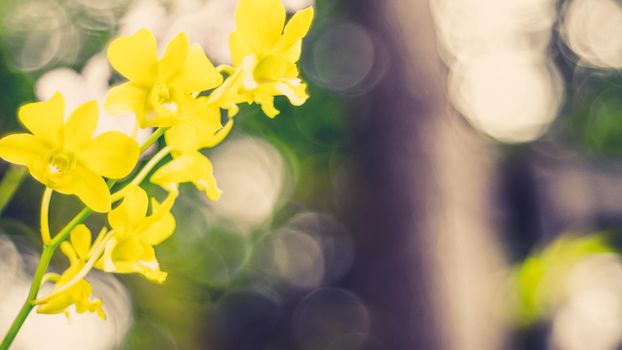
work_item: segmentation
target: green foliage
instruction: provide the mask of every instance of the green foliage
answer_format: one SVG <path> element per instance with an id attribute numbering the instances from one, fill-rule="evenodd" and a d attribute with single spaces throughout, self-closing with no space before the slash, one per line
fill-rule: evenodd
<path id="1" fill-rule="evenodd" d="M 513 286 L 518 294 L 518 312 L 519 322 L 525 325 L 531 324 L 548 315 L 556 305 L 562 301 L 565 295 L 565 282 L 572 268 L 579 262 L 596 254 L 616 252 L 603 234 L 596 234 L 585 236 L 567 235 L 561 236 L 544 248 L 535 251 L 521 264 L 515 268 L 512 276 Z"/>

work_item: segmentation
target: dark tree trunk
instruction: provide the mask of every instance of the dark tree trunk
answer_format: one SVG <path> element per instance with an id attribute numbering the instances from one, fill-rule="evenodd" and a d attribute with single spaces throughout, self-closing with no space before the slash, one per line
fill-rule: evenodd
<path id="1" fill-rule="evenodd" d="M 369 108 L 370 121 L 355 147 L 355 172 L 358 178 L 351 211 L 351 223 L 358 242 L 356 262 L 347 285 L 365 300 L 371 311 L 372 331 L 390 350 L 445 349 L 434 295 L 436 288 L 430 275 L 433 268 L 432 251 L 428 249 L 430 232 L 426 232 L 431 184 L 431 163 L 427 133 L 442 103 L 437 73 L 440 67 L 434 49 L 435 35 L 426 1 L 402 1 L 352 0 L 350 4 L 354 19 L 375 35 L 388 60 L 386 73 L 373 90 L 361 97 Z M 409 45 L 410 40 L 418 41 L 417 45 Z"/>

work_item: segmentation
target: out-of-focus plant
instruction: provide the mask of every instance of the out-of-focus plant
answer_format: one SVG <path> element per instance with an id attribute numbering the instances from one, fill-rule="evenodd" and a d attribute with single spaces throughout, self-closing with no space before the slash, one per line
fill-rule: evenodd
<path id="1" fill-rule="evenodd" d="M 179 33 L 167 46 L 162 57 L 158 60 L 155 36 L 144 28 L 132 35 L 119 37 L 110 44 L 107 51 L 109 62 L 128 81 L 111 89 L 106 98 L 105 107 L 113 114 L 134 113 L 140 126 L 157 128 L 149 139 L 140 146 L 134 139 L 114 130 L 93 137 L 99 114 L 97 102 L 91 100 L 78 107 L 65 122 L 64 99 L 59 92 L 47 101 L 25 104 L 18 112 L 19 120 L 29 132 L 12 134 L 0 139 L 0 157 L 12 163 L 27 167 L 31 176 L 45 186 L 40 214 L 43 249 L 27 299 L 1 344 L 0 349 L 8 349 L 32 309 L 36 307 L 39 313 L 69 313 L 67 308 L 74 307 L 77 312 L 95 312 L 105 319 L 101 299 L 91 300 L 91 286 L 85 277 L 93 268 L 113 273 L 137 273 L 154 282 L 163 283 L 168 274 L 160 270 L 154 247 L 172 235 L 176 225 L 171 209 L 179 193 L 179 183 L 191 182 L 211 200 L 217 200 L 220 194 L 213 175 L 211 162 L 199 151 L 217 145 L 229 134 L 240 103 L 259 104 L 266 115 L 272 118 L 279 114 L 274 105 L 274 96 L 286 96 L 293 105 L 302 105 L 308 98 L 305 83 L 300 79 L 297 64 L 300 57 L 302 41 L 310 26 L 313 16 L 312 7 L 297 12 L 286 24 L 286 12 L 280 0 L 241 0 L 236 11 L 236 28 L 229 39 L 233 65 L 214 67 L 198 44 L 191 45 L 185 33 Z M 86 206 L 55 235 L 51 234 L 48 223 L 50 201 L 54 192 L 77 196 Z M 91 231 L 82 223 L 93 213 L 107 213 L 109 227 L 102 227 L 94 240 Z M 62 274 L 46 273 L 51 259 L 59 246 L 68 259 L 70 265 Z M 162 202 L 148 196 L 141 184 L 156 167 L 149 181 L 164 188 L 169 194 Z M 140 165 L 140 155 L 163 136 L 166 145 Z M 49 282 L 55 284 L 50 293 L 41 297 L 37 294 L 42 285 Z M 114 188 L 117 181 L 125 179 L 130 173 L 134 175 L 119 188 Z M 221 109 L 228 110 L 226 122 L 221 121 Z M 170 161 L 160 164 L 169 155 L 173 157 Z"/>
<path id="2" fill-rule="evenodd" d="M 535 251 L 522 262 L 514 271 L 512 277 L 512 289 L 517 292 L 517 311 L 518 321 L 524 325 L 529 325 L 549 315 L 564 301 L 567 291 L 565 285 L 570 273 L 577 263 L 597 254 L 612 253 L 616 251 L 602 234 L 582 236 L 563 235 L 545 247 Z"/>

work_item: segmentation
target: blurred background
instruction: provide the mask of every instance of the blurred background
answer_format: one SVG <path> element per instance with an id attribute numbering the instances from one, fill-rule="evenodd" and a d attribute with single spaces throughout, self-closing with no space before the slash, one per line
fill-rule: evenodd
<path id="1" fill-rule="evenodd" d="M 210 204 L 188 186 L 173 209 L 179 225 L 175 234 L 157 249 L 161 267 L 170 274 L 164 285 L 154 285 L 137 276 L 114 276 L 96 272 L 89 275 L 96 296 L 103 298 L 108 320 L 103 322 L 94 315 L 31 315 L 15 343 L 14 349 L 198 349 L 233 350 L 592 349 L 622 349 L 622 146 L 622 1 L 612 0 L 282 0 L 289 12 L 315 5 L 316 20 L 305 42 L 300 67 L 312 98 L 301 108 L 293 108 L 283 99 L 276 99 L 282 115 L 271 121 L 255 107 L 243 107 L 230 139 L 208 151 L 223 197 Z M 214 63 L 228 63 L 228 39 L 237 0 L 1 0 L 0 5 L 0 133 L 20 131 L 15 112 L 21 104 L 50 97 L 57 89 L 66 96 L 68 110 L 91 98 L 102 101 L 108 88 L 122 80 L 108 66 L 104 48 L 113 37 L 147 27 L 164 44 L 182 30 L 202 46 Z M 42 186 L 26 176 L 0 219 L 0 331 L 3 335 L 24 300 L 40 250 L 37 216 Z M 54 196 L 51 215 L 52 232 L 61 227 L 81 208 L 77 201 L 66 196 Z M 116 119 L 103 115 L 99 130 L 132 130 L 132 117 Z M 0 163 L 1 178 L 18 177 L 21 170 Z M 52 267 L 61 272 L 67 263 L 58 255 Z M 105 217 L 94 217 L 88 222 L 93 228 L 104 223 Z"/>

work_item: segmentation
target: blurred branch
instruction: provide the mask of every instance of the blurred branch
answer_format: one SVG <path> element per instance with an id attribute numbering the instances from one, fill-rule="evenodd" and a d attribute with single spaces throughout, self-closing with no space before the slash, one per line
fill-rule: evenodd
<path id="1" fill-rule="evenodd" d="M 0 183 L 0 216 L 1 216 L 6 206 L 10 201 L 19 187 L 23 180 L 26 173 L 26 168 L 19 166 L 15 166 L 11 165 L 5 174 Z"/>

